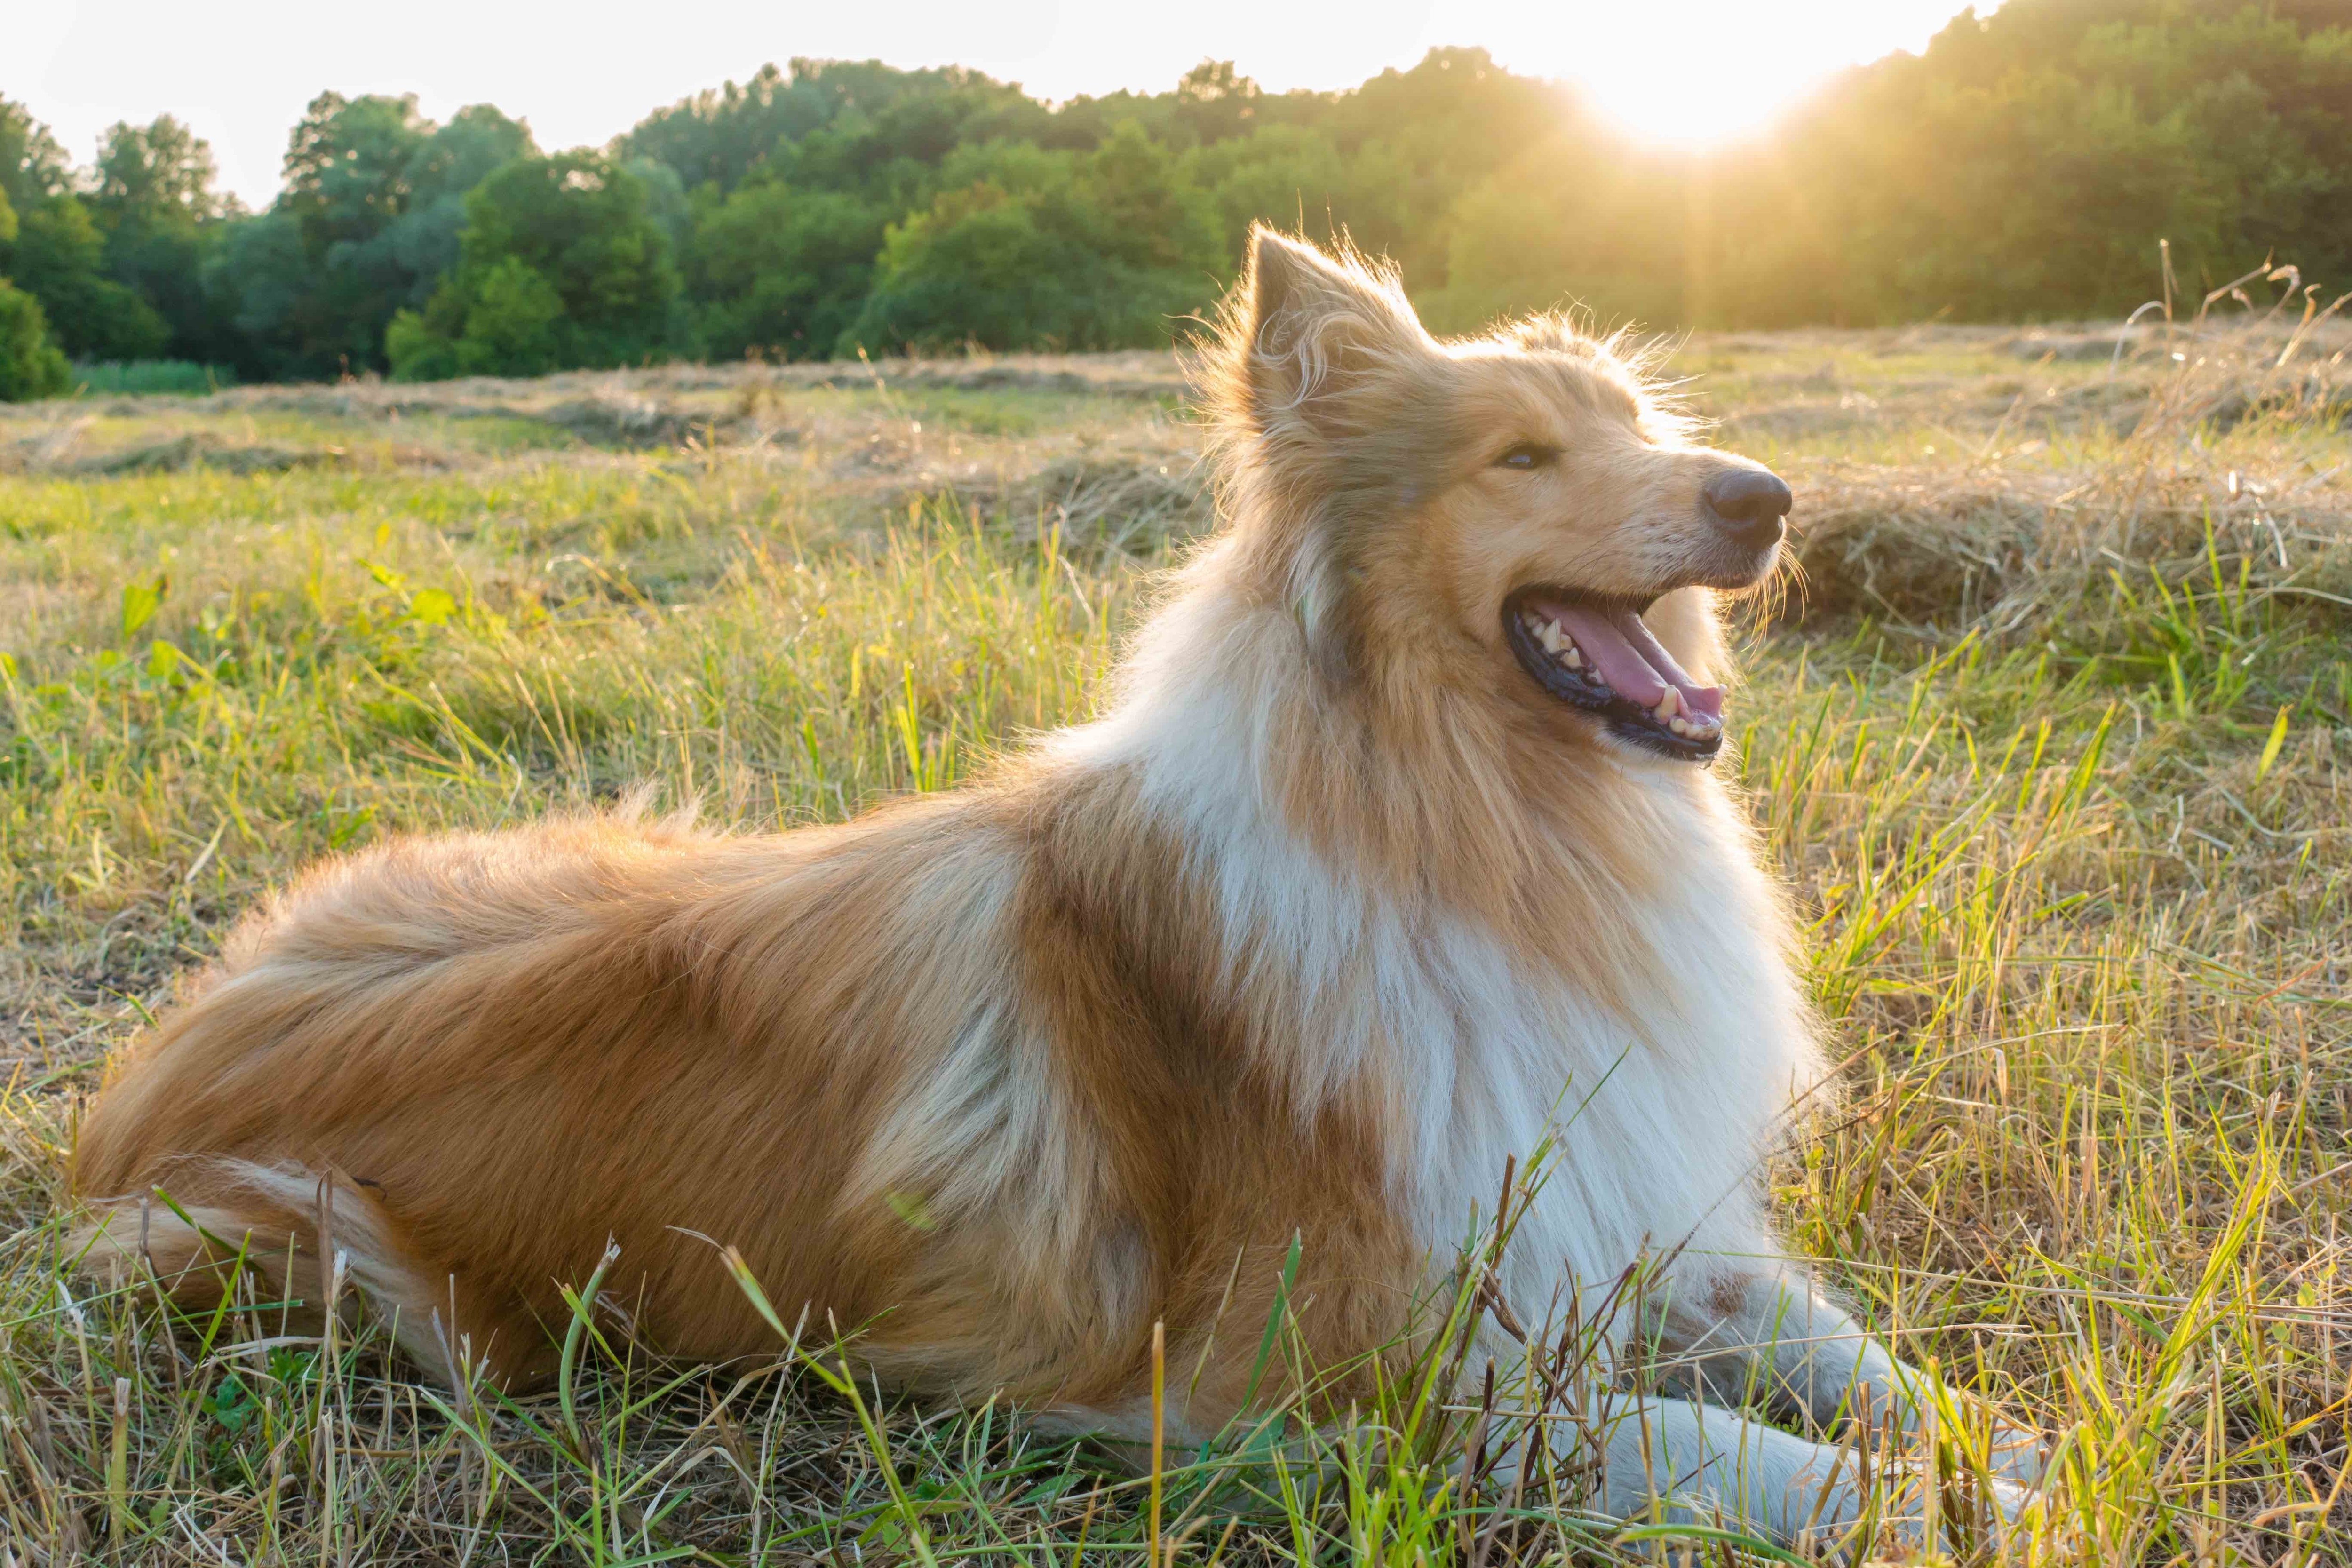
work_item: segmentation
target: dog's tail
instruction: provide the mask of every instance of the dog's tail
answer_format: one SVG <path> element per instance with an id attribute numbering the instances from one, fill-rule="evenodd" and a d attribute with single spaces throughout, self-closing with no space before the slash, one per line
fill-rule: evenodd
<path id="1" fill-rule="evenodd" d="M 394 1220 L 361 1183 L 329 1171 L 222 1158 L 181 1163 L 171 1180 L 140 1194 L 90 1200 L 89 1220 L 70 1238 L 85 1271 L 119 1288 L 152 1279 L 184 1309 L 209 1310 L 250 1282 L 245 1300 L 270 1303 L 265 1318 L 309 1333 L 322 1330 L 331 1294 L 348 1292 L 335 1306 L 348 1320 L 358 1298 L 367 1301 L 405 1353 L 452 1387 L 462 1385 L 468 1355 L 457 1335 L 453 1281 L 423 1266 Z"/>

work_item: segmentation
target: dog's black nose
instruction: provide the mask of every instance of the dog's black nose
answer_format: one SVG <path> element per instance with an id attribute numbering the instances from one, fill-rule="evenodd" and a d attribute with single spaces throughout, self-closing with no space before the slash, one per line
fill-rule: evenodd
<path id="1" fill-rule="evenodd" d="M 1783 520 L 1792 508 L 1793 497 L 1790 487 L 1769 470 L 1741 468 L 1724 471 L 1707 482 L 1703 492 L 1707 506 L 1740 543 L 1760 550 L 1779 541 L 1784 531 Z"/>

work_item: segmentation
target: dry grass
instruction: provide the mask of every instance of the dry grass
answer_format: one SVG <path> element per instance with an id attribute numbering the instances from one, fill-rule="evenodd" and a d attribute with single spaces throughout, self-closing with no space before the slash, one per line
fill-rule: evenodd
<path id="1" fill-rule="evenodd" d="M 646 781 L 754 826 L 840 816 L 887 792 L 951 785 L 987 746 L 1081 712 L 1150 570 L 1204 514 L 1169 362 L 1118 359 L 676 371 L 433 387 L 267 388 L 0 413 L 0 890 L 18 934 L 0 954 L 0 1548 L 17 1563 L 1139 1561 L 1151 1489 L 993 1414 L 882 1417 L 788 1357 L 749 1376 L 646 1364 L 584 1324 L 568 1392 L 525 1402 L 435 1395 L 374 1348 L 283 1339 L 265 1305 L 170 1331 L 151 1299 L 93 1295 L 58 1256 L 60 1160 L 98 1068 L 263 889 L 303 859 L 396 827 L 494 823 Z M 1738 764 L 1755 816 L 1811 921 L 1812 979 L 1852 1092 L 1775 1177 L 1794 1238 L 1910 1350 L 2064 1437 L 2048 1514 L 2017 1562 L 2352 1563 L 2346 1398 L 2352 1372 L 2352 442 L 2342 426 L 2342 340 L 2328 322 L 2283 367 L 2281 326 L 2143 329 L 2112 367 L 2113 331 L 1939 329 L 1692 340 L 1678 355 L 1703 410 L 1798 484 L 1803 582 L 1755 628 Z M 1343 1452 L 1307 1482 L 1190 1461 L 1163 1479 L 1170 1562 L 1646 1556 L 1666 1546 L 1595 1530 L 1561 1477 L 1447 1489 L 1442 1421 L 1384 1457 Z M 1229 1531 L 1244 1484 L 1277 1489 Z"/>

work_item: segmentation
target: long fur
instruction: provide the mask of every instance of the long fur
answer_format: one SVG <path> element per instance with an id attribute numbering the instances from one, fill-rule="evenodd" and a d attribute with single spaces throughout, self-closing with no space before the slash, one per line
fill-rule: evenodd
<path id="1" fill-rule="evenodd" d="M 1171 1363 L 1205 1368 L 1176 1425 L 1204 1433 L 1237 1412 L 1248 1389 L 1261 1325 L 1296 1236 L 1302 1332 L 1325 1365 L 1381 1344 L 1494 1201 L 1507 1160 L 1552 1138 L 1556 1161 L 1504 1264 L 1503 1289 L 1527 1317 L 1677 1242 L 1675 1300 L 1717 1303 L 1696 1339 L 1783 1289 L 1754 1169 L 1822 1068 L 1790 965 L 1783 903 L 1717 772 L 1631 752 L 1534 685 L 1502 643 L 1496 607 L 1528 581 L 1664 596 L 1648 621 L 1689 670 L 1723 678 L 1697 491 L 1738 458 L 1697 447 L 1623 360 L 1551 320 L 1457 343 L 1430 339 L 1388 273 L 1262 233 L 1199 376 L 1218 443 L 1223 519 L 1135 640 L 1100 720 L 1053 735 L 980 785 L 782 837 L 730 837 L 624 815 L 559 819 L 509 832 L 400 840 L 320 866 L 246 921 L 197 988 L 131 1054 L 82 1126 L 74 1171 L 99 1256 L 127 1267 L 142 1248 L 194 1299 L 217 1289 L 219 1247 L 177 1233 L 157 1248 L 157 1188 L 217 1234 L 316 1253 L 315 1173 L 341 1173 L 333 1245 L 436 1371 L 457 1342 L 509 1381 L 545 1375 L 562 1300 L 618 1243 L 607 1285 L 651 1345 L 689 1358 L 772 1353 L 772 1339 L 701 1237 L 736 1245 L 784 1315 L 863 1327 L 858 1353 L 901 1387 L 1115 1426 L 1148 1390 L 1152 1323 L 1166 1322 Z M 1493 447 L 1538 438 L 1564 454 L 1543 487 L 1496 475 Z"/>

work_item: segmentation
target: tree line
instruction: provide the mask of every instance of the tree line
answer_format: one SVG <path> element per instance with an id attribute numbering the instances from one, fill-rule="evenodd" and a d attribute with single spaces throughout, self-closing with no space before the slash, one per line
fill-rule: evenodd
<path id="1" fill-rule="evenodd" d="M 1341 92 L 1265 92 L 1227 63 L 1204 62 L 1169 89 L 1045 103 L 972 70 L 798 59 L 655 111 L 604 149 L 542 152 L 526 124 L 484 104 L 435 123 L 409 98 L 318 96 L 290 135 L 278 196 L 257 213 L 220 193 L 209 148 L 172 116 L 110 130 L 89 167 L 74 164 L 26 106 L 0 99 L 0 397 L 65 391 L 78 363 L 192 361 L 247 380 L 517 374 L 681 359 L 806 358 L 964 349 L 1106 349 L 1162 343 L 1231 280 L 1249 224 L 1263 219 L 1394 257 L 1433 327 L 1466 331 L 1500 313 L 1578 300 L 1602 318 L 1696 327 L 2076 318 L 2126 311 L 2149 293 L 2159 237 L 2187 286 L 2233 277 L 2271 256 L 2339 285 L 2352 271 L 2352 19 L 2341 0 L 2011 0 L 1986 17 L 1962 10 L 1919 55 L 1898 54 L 1838 77 L 1760 139 L 1703 155 L 1636 146 L 1569 88 L 1502 70 L 1482 49 L 1444 49 Z"/>

